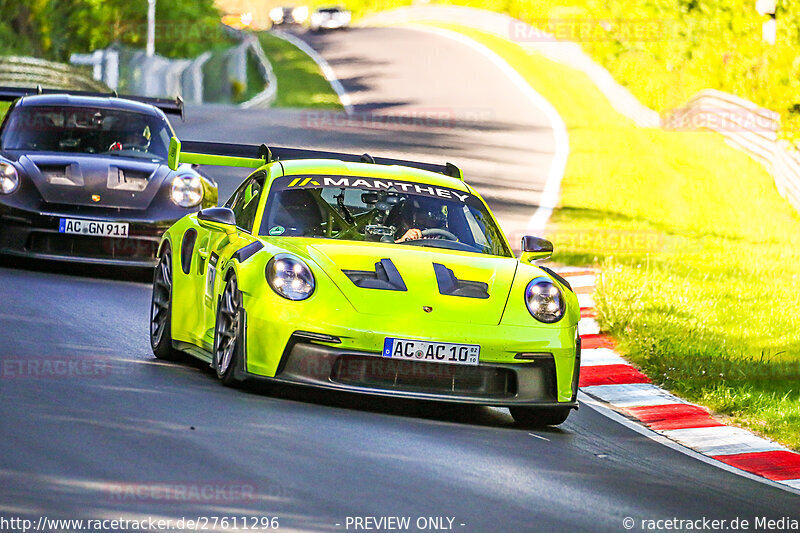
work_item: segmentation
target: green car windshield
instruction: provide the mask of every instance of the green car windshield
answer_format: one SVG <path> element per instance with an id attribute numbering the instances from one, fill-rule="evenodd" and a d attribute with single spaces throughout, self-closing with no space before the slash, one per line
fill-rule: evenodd
<path id="1" fill-rule="evenodd" d="M 271 188 L 260 230 L 262 236 L 301 236 L 353 241 L 364 241 L 392 243 L 402 246 L 424 246 L 502 256 L 512 256 L 498 226 L 481 201 L 470 193 L 448 188 L 416 183 L 374 178 L 334 176 L 291 176 L 276 179 Z"/>

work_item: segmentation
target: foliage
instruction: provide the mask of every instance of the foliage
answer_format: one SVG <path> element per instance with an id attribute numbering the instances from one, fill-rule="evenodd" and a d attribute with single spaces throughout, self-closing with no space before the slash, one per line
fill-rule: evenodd
<path id="1" fill-rule="evenodd" d="M 274 106 L 279 107 L 290 107 L 318 109 L 342 110 L 338 97 L 322 74 L 317 64 L 306 54 L 292 44 L 267 32 L 260 32 L 259 36 L 261 44 L 272 65 L 278 81 L 278 89 L 277 96 Z"/>
<path id="2" fill-rule="evenodd" d="M 147 31 L 147 2 L 143 0 L 25 0 L 0 0 L 0 53 L 18 53 L 67 62 L 71 53 L 88 52 L 117 42 L 141 48 L 145 46 Z M 210 48 L 229 46 L 231 41 L 220 29 L 220 16 L 212 0 L 156 0 L 156 52 L 167 57 L 192 57 Z"/>

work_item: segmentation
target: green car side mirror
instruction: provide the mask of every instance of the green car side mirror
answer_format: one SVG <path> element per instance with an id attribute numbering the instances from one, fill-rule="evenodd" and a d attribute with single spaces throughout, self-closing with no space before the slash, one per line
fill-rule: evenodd
<path id="1" fill-rule="evenodd" d="M 553 252 L 553 245 L 549 240 L 534 236 L 524 236 L 522 239 L 522 243 L 521 247 L 522 251 L 520 261 L 530 263 L 534 261 L 549 258 Z"/>
<path id="2" fill-rule="evenodd" d="M 203 227 L 215 231 L 225 232 L 226 234 L 231 235 L 236 233 L 236 225 L 235 214 L 230 208 L 224 207 L 213 207 L 200 210 L 197 215 L 198 223 Z"/>

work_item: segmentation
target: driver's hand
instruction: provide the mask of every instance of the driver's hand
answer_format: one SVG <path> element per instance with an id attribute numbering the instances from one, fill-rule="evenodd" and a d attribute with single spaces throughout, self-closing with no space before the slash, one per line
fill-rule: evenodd
<path id="1" fill-rule="evenodd" d="M 412 228 L 407 231 L 401 238 L 394 242 L 399 243 L 405 242 L 411 240 L 417 240 L 422 238 L 422 231 L 418 229 Z"/>

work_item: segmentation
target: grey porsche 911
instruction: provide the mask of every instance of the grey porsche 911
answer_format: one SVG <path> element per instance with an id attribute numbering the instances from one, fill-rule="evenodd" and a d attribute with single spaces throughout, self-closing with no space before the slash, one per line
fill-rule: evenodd
<path id="1" fill-rule="evenodd" d="M 174 133 L 165 113 L 183 115 L 181 99 L 172 100 L 69 91 L 0 87 L 0 101 L 13 101 L 0 127 L 0 254 L 67 261 L 146 267 L 154 265 L 158 243 L 163 231 L 186 214 L 217 205 L 217 184 L 189 164 L 172 171 L 167 165 L 168 142 Z"/>

